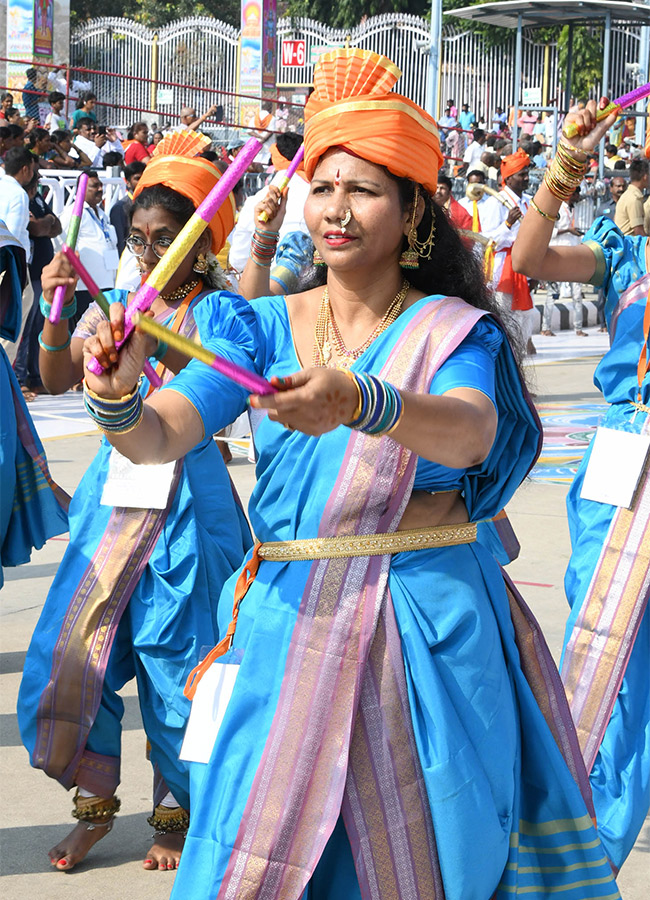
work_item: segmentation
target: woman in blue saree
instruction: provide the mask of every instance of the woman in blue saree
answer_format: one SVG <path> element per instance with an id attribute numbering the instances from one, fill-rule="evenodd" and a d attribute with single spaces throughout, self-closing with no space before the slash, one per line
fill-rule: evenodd
<path id="1" fill-rule="evenodd" d="M 120 779 L 122 701 L 117 691 L 135 676 L 154 775 L 154 812 L 149 821 L 157 835 L 144 863 L 145 868 L 175 869 L 180 855 L 190 807 L 187 765 L 178 759 L 189 707 L 182 690 L 187 674 L 198 661 L 201 645 L 216 641 L 216 604 L 222 586 L 250 544 L 249 528 L 211 433 L 206 437 L 162 477 L 153 497 L 134 499 L 132 489 L 104 497 L 129 473 L 105 439 L 74 495 L 70 509 L 70 543 L 48 595 L 28 652 L 17 706 L 21 734 L 32 763 L 67 788 L 77 787 L 74 813 L 80 824 L 49 852 L 52 865 L 70 871 L 110 829 L 120 801 L 114 795 Z M 176 154 L 177 135 L 170 137 L 160 148 L 141 179 L 134 202 L 129 242 L 146 276 L 219 178 L 218 170 L 206 160 Z M 195 313 L 217 284 L 206 265 L 209 253 L 219 250 L 232 227 L 234 206 L 230 195 L 152 310 L 157 319 L 190 338 L 196 332 Z M 72 272 L 60 254 L 43 273 L 44 303 L 50 302 L 56 284 L 66 285 L 68 301 L 59 325 L 46 321 L 41 341 L 41 371 L 50 390 L 61 392 L 81 379 L 83 343 L 107 318 L 93 303 L 69 339 L 67 315 L 74 308 Z M 245 344 L 246 321 L 254 317 L 242 299 L 222 293 L 221 320 L 226 331 L 232 327 Z M 161 345 L 147 348 L 166 385 L 186 360 Z M 126 307 L 127 291 L 113 291 L 108 298 Z M 139 388 L 144 397 L 153 390 L 145 378 Z"/>
<path id="2" fill-rule="evenodd" d="M 595 446 L 592 442 L 578 470 L 567 499 L 572 550 L 564 585 L 571 609 L 565 635 L 561 671 L 593 791 L 599 834 L 612 864 L 618 871 L 632 848 L 650 807 L 650 622 L 647 609 L 650 592 L 650 460 L 638 471 L 639 481 L 629 508 L 580 496 Z M 584 281 L 603 288 L 606 297 L 605 314 L 611 345 L 595 371 L 594 381 L 610 405 L 601 427 L 635 436 L 650 434 L 650 376 L 648 339 L 650 330 L 650 276 L 648 272 L 648 241 L 646 237 L 625 236 L 608 218 L 597 219 L 579 247 L 547 249 L 552 221 L 560 201 L 544 184 L 535 198 L 539 211 L 531 210 L 523 223 L 513 251 L 513 263 L 529 276 L 540 279 Z M 612 121 L 595 124 L 595 104 L 591 103 L 583 113 L 572 114 L 568 120 L 580 125 L 579 136 L 561 139 L 578 163 L 593 148 Z M 609 461 L 612 467 L 627 468 L 631 463 L 621 455 Z"/>
<path id="3" fill-rule="evenodd" d="M 317 250 L 327 265 L 326 284 L 294 296 L 255 299 L 256 346 L 253 354 L 223 333 L 209 303 L 197 310 L 199 337 L 208 348 L 271 379 L 278 392 L 249 399 L 267 414 L 255 432 L 259 477 L 249 509 L 258 544 L 223 590 L 219 613 L 221 641 L 194 672 L 186 692 L 202 691 L 202 675 L 221 660 L 240 666 L 209 762 L 191 764 L 192 819 L 172 897 L 195 900 L 219 897 L 485 899 L 525 891 L 533 899 L 561 890 L 568 899 L 620 896 L 592 823 L 588 788 L 558 677 L 534 621 L 477 537 L 477 523 L 496 515 L 524 477 L 539 452 L 539 428 L 502 327 L 493 315 L 480 270 L 432 198 L 441 157 L 436 125 L 426 113 L 391 89 L 399 74 L 390 61 L 366 50 L 343 50 L 321 56 L 307 112 L 305 168 L 312 180 L 305 215 Z M 211 370 L 192 361 L 174 383 L 145 404 L 133 403 L 130 392 L 143 357 L 143 334 L 136 333 L 111 367 L 114 334 L 107 324 L 84 347 L 109 369 L 100 379 L 85 372 L 90 405 L 114 400 L 115 418 L 136 414 L 135 428 L 109 439 L 139 464 L 169 460 L 243 408 L 246 393 Z M 268 199 L 271 231 L 278 203 Z"/>

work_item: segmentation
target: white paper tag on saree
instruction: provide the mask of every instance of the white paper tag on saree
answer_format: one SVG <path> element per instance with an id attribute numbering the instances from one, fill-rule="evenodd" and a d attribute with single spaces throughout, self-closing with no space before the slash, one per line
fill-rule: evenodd
<path id="1" fill-rule="evenodd" d="M 182 761 L 209 763 L 216 738 L 232 694 L 240 664 L 214 662 L 200 680 L 192 703 L 185 735 L 179 756 Z"/>
<path id="2" fill-rule="evenodd" d="M 121 454 L 113 447 L 110 454 L 108 474 L 101 497 L 101 505 L 128 508 L 164 509 L 167 504 L 174 473 L 175 462 L 158 465 L 136 465 Z"/>
<path id="3" fill-rule="evenodd" d="M 590 457 L 580 495 L 582 499 L 604 503 L 623 508 L 630 508 L 650 447 L 650 434 L 640 434 L 599 427 L 596 432 Z"/>

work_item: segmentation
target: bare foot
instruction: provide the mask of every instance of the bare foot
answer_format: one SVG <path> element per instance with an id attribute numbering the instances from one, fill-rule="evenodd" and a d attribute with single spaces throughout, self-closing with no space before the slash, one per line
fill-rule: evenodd
<path id="1" fill-rule="evenodd" d="M 146 869 L 158 869 L 162 870 L 171 869 L 176 869 L 179 864 L 182 850 L 184 843 L 184 835 L 181 833 L 171 833 L 157 834 L 155 841 L 142 865 Z"/>
<path id="2" fill-rule="evenodd" d="M 61 870 L 68 871 L 83 860 L 93 845 L 106 836 L 113 826 L 113 820 L 97 824 L 89 829 L 90 822 L 79 822 L 63 841 L 58 844 L 49 851 L 49 855 L 52 865 Z"/>

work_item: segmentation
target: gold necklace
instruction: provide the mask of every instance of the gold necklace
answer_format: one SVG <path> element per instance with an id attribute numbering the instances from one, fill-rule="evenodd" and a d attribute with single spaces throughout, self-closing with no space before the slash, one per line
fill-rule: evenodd
<path id="1" fill-rule="evenodd" d="M 182 285 L 171 293 L 169 294 L 162 294 L 161 296 L 164 301 L 168 305 L 181 301 L 198 285 L 199 281 L 196 279 Z"/>
<path id="2" fill-rule="evenodd" d="M 391 325 L 399 315 L 410 287 L 409 281 L 404 280 L 400 289 L 380 321 L 363 343 L 351 350 L 346 347 L 332 311 L 327 285 L 324 289 L 314 332 L 315 339 L 312 357 L 312 364 L 316 367 L 334 367 L 339 366 L 350 367 L 379 335 Z M 333 360 L 335 353 L 338 361 Z"/>

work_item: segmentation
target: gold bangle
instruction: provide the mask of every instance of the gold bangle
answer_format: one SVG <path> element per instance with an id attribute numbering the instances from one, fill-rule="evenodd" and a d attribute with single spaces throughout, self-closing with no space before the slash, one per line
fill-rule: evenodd
<path id="1" fill-rule="evenodd" d="M 531 198 L 530 204 L 537 213 L 544 218 L 552 222 L 560 220 L 560 214 L 558 213 L 554 216 L 549 214 L 545 212 L 536 204 L 535 200 Z"/>
<path id="2" fill-rule="evenodd" d="M 362 393 L 357 379 L 354 374 L 346 366 L 337 366 L 337 369 L 347 376 L 353 383 L 357 392 L 357 405 L 350 419 L 350 422 L 354 422 L 361 414 L 363 399 Z"/>
<path id="3" fill-rule="evenodd" d="M 560 140 L 558 146 L 563 147 L 565 151 L 566 151 L 574 157 L 577 163 L 585 164 L 590 156 L 584 151 L 579 150 L 563 140 Z"/>
<path id="4" fill-rule="evenodd" d="M 83 382 L 83 388 L 90 398 L 104 404 L 120 404 L 125 403 L 133 398 L 134 394 L 138 392 L 139 388 L 139 384 L 137 384 L 131 392 L 119 398 L 113 399 L 102 397 L 91 390 L 84 379 Z"/>

